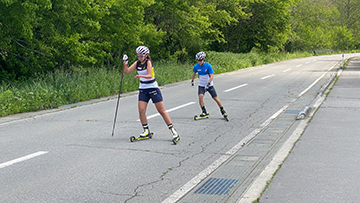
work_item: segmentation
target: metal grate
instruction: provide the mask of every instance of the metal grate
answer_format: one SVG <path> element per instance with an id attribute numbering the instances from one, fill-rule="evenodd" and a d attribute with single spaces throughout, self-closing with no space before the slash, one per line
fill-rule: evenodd
<path id="1" fill-rule="evenodd" d="M 298 114 L 302 111 L 298 110 L 289 110 L 285 111 L 285 114 Z"/>
<path id="2" fill-rule="evenodd" d="M 202 194 L 221 195 L 225 195 L 235 186 L 238 181 L 239 180 L 229 179 L 223 179 L 215 178 L 211 178 L 203 184 L 199 189 L 194 192 L 197 194 Z"/>

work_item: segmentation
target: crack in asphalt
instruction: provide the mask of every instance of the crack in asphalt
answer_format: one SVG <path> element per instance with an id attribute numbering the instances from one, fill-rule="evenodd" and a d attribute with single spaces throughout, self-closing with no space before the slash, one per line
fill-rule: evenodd
<path id="1" fill-rule="evenodd" d="M 192 154 L 192 155 L 185 158 L 180 161 L 179 161 L 178 165 L 170 168 L 164 172 L 162 174 L 159 178 L 158 180 L 153 181 L 143 184 L 139 185 L 135 188 L 132 196 L 124 201 L 124 203 L 126 203 L 131 200 L 139 196 L 139 192 L 138 192 L 140 188 L 154 184 L 164 180 L 166 175 L 173 170 L 181 167 L 184 162 L 196 156 L 205 152 L 207 147 L 213 143 L 209 141 L 207 144 L 201 146 L 201 150 L 199 152 Z M 216 143 L 216 140 L 222 136 L 221 134 L 215 138 L 214 140 Z M 234 128 L 230 128 L 232 129 L 228 129 L 227 131 L 229 131 Z M 171 154 L 174 155 L 175 157 L 175 154 Z"/>

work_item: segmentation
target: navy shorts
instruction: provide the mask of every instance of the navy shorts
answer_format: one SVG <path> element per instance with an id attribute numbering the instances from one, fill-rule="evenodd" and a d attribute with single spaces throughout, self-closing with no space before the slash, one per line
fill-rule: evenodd
<path id="1" fill-rule="evenodd" d="M 212 97 L 212 98 L 217 97 L 217 94 L 215 89 L 214 86 L 210 86 L 208 90 L 207 90 L 210 94 Z M 205 92 L 205 87 L 199 86 L 198 87 L 198 94 L 202 94 L 204 95 L 206 91 Z"/>
<path id="2" fill-rule="evenodd" d="M 153 103 L 157 103 L 163 101 L 163 98 L 161 92 L 159 88 L 150 88 L 148 89 L 139 89 L 139 95 L 138 99 L 139 101 L 143 101 L 148 103 L 150 99 L 151 99 Z"/>

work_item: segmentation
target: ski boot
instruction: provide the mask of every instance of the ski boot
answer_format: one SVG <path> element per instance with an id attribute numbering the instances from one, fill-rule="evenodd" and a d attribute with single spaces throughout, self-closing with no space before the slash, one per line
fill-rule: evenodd
<path id="1" fill-rule="evenodd" d="M 146 130 L 142 133 L 141 133 L 139 137 L 135 137 L 135 136 L 130 137 L 130 141 L 133 142 L 136 140 L 138 141 L 147 139 L 151 139 L 153 137 L 153 133 L 151 131 L 151 133 L 147 130 Z"/>
<path id="2" fill-rule="evenodd" d="M 202 113 L 198 116 L 195 115 L 194 118 L 194 120 L 197 120 L 209 118 L 209 114 L 207 113 L 203 113 L 205 112 Z"/>
<path id="3" fill-rule="evenodd" d="M 175 145 L 177 144 L 177 143 L 180 139 L 180 137 L 176 130 L 172 127 L 170 130 L 171 132 L 171 134 L 173 138 L 172 140 Z"/>
<path id="4" fill-rule="evenodd" d="M 228 116 L 225 110 L 223 108 L 221 111 L 222 116 L 224 117 L 226 121 L 229 121 Z"/>

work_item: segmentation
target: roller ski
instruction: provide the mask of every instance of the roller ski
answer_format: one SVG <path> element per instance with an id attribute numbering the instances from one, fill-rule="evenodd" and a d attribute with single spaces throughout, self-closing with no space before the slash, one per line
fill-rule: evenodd
<path id="1" fill-rule="evenodd" d="M 229 121 L 228 116 L 225 110 L 223 109 L 221 109 L 221 111 L 222 115 L 227 122 Z"/>
<path id="2" fill-rule="evenodd" d="M 172 142 L 176 145 L 180 139 L 180 137 L 178 136 L 174 137 L 173 136 Z"/>
<path id="3" fill-rule="evenodd" d="M 209 118 L 209 114 L 205 113 L 201 113 L 198 117 L 197 115 L 194 116 L 194 120 L 199 120 Z"/>
<path id="4" fill-rule="evenodd" d="M 148 133 L 150 134 L 141 133 L 139 137 L 135 137 L 135 136 L 130 137 L 130 140 L 131 142 L 143 140 L 150 139 L 153 137 L 153 133 Z"/>

